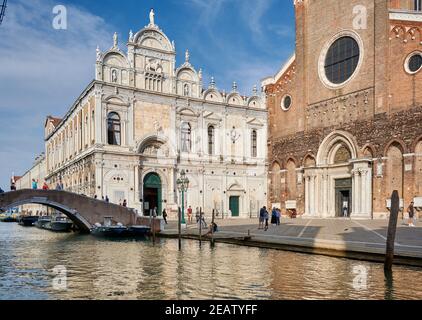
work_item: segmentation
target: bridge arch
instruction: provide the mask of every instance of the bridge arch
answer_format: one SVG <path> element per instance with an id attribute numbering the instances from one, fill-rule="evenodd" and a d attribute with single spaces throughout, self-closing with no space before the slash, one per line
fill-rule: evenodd
<path id="1" fill-rule="evenodd" d="M 131 225 L 136 224 L 137 214 L 131 209 L 108 203 L 77 194 L 63 191 L 49 190 L 28 190 L 26 189 L 0 194 L 0 211 L 5 211 L 10 208 L 26 204 L 40 204 L 57 210 L 63 213 L 78 226 L 79 230 L 85 233 L 89 233 L 93 225 L 98 222 L 102 223 L 105 217 L 113 217 L 114 222 L 120 222 L 125 225 Z"/>

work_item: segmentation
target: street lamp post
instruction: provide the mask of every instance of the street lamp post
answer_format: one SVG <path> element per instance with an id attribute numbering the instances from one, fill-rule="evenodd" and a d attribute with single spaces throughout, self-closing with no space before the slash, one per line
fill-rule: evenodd
<path id="1" fill-rule="evenodd" d="M 189 180 L 186 176 L 186 174 L 184 170 L 182 170 L 180 174 L 179 180 L 178 178 L 176 182 L 177 186 L 177 187 L 182 196 L 182 207 L 181 216 L 182 214 L 181 220 L 181 224 L 186 224 L 185 218 L 184 215 L 184 195 L 187 190 L 188 190 L 189 186 Z"/>

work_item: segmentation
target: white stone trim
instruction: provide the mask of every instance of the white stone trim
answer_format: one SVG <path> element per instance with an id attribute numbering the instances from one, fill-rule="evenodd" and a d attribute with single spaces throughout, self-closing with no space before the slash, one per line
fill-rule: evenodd
<path id="1" fill-rule="evenodd" d="M 404 64 L 404 68 L 407 74 L 414 75 L 422 70 L 422 66 L 416 71 L 411 71 L 409 68 L 409 63 L 410 59 L 414 56 L 419 55 L 422 57 L 422 51 L 416 50 L 409 54 L 405 60 Z"/>
<path id="2" fill-rule="evenodd" d="M 412 11 L 402 11 L 398 10 L 396 11 L 390 11 L 390 12 L 389 16 L 390 20 L 412 21 L 413 22 L 422 22 L 422 12 Z"/>

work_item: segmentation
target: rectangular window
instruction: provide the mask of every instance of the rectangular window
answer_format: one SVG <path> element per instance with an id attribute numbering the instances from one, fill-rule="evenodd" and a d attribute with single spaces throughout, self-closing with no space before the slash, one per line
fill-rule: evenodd
<path id="1" fill-rule="evenodd" d="M 418 11 L 422 11 L 422 0 L 414 0 L 414 10 Z"/>
<path id="2" fill-rule="evenodd" d="M 254 158 L 258 157 L 257 156 L 257 134 L 256 130 L 254 130 L 252 131 L 251 142 L 251 156 Z"/>

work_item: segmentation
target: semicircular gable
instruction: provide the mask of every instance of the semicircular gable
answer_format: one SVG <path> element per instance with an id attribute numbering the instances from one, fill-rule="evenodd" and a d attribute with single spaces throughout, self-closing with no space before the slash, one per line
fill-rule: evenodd
<path id="1" fill-rule="evenodd" d="M 213 89 L 208 89 L 208 90 L 204 92 L 204 100 L 214 102 L 223 102 L 223 98 L 222 96 L 217 90 Z"/>
<path id="2" fill-rule="evenodd" d="M 249 97 L 247 104 L 249 108 L 261 108 L 262 106 L 261 102 L 259 98 L 260 97 L 251 97 L 250 99 Z"/>
<path id="3" fill-rule="evenodd" d="M 237 93 L 233 93 L 229 95 L 228 95 L 226 100 L 228 104 L 237 105 L 244 105 L 244 103 L 242 97 Z"/>
<path id="4" fill-rule="evenodd" d="M 127 59 L 121 52 L 115 51 L 110 51 L 103 55 L 103 64 L 105 64 L 111 66 L 123 68 L 128 68 L 129 64 Z"/>
<path id="5" fill-rule="evenodd" d="M 137 33 L 134 38 L 134 42 L 140 46 L 167 51 L 174 51 L 171 43 L 167 36 L 160 30 L 153 28 L 145 28 Z"/>

